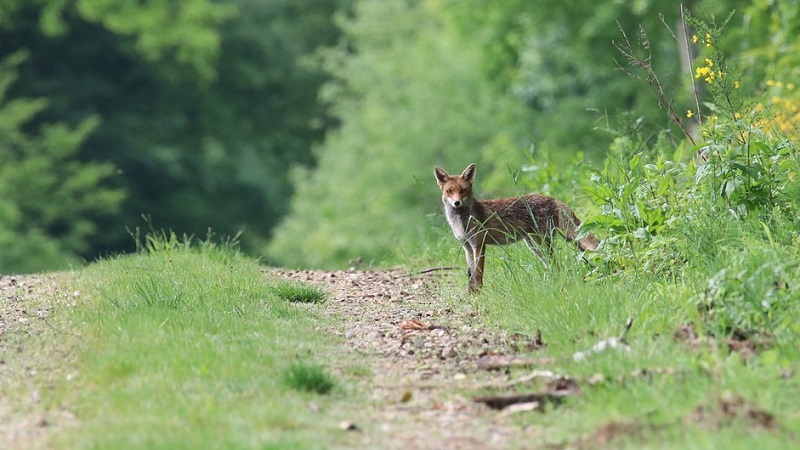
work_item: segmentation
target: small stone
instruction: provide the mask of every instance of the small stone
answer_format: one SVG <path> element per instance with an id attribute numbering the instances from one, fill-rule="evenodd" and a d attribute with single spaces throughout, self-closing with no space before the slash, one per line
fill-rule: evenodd
<path id="1" fill-rule="evenodd" d="M 357 425 L 353 422 L 349 421 L 341 421 L 339 425 L 339 429 L 346 431 L 358 431 L 359 429 Z"/>
<path id="2" fill-rule="evenodd" d="M 441 355 L 440 355 L 442 359 L 446 359 L 451 357 L 455 355 L 455 350 L 453 346 L 452 345 L 448 345 L 442 350 Z"/>
<path id="3" fill-rule="evenodd" d="M 595 374 L 588 378 L 587 383 L 590 385 L 596 385 L 604 382 L 605 378 L 603 374 L 599 373 L 595 373 Z"/>

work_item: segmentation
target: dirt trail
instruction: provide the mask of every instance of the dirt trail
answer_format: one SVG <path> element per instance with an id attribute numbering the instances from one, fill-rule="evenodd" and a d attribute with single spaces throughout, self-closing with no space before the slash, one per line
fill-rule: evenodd
<path id="1" fill-rule="evenodd" d="M 370 369 L 370 375 L 361 379 L 359 389 L 369 393 L 369 402 L 361 417 L 352 419 L 360 431 L 364 448 L 403 449 L 498 449 L 535 447 L 536 430 L 515 424 L 507 412 L 497 412 L 473 401 L 473 396 L 480 394 L 481 387 L 506 383 L 510 377 L 502 370 L 489 371 L 478 367 L 478 359 L 487 354 L 510 354 L 534 343 L 531 338 L 487 329 L 464 302 L 469 300 L 440 298 L 435 287 L 440 282 L 462 283 L 456 274 L 412 276 L 401 270 L 378 272 L 345 271 L 333 272 L 276 270 L 270 273 L 275 276 L 322 286 L 331 293 L 325 312 L 336 318 L 341 328 L 330 331 L 341 336 L 349 349 L 364 356 L 362 362 Z"/>
<path id="2" fill-rule="evenodd" d="M 340 354 L 342 365 L 332 369 L 368 399 L 365 405 L 354 405 L 342 420 L 351 422 L 358 430 L 341 432 L 351 433 L 359 448 L 401 449 L 500 449 L 533 448 L 542 430 L 520 426 L 507 411 L 499 412 L 473 402 L 473 397 L 482 393 L 481 387 L 506 383 L 509 378 L 505 371 L 479 369 L 477 362 L 482 355 L 497 353 L 510 355 L 531 344 L 530 338 L 486 329 L 466 298 L 441 298 L 439 283 L 464 283 L 461 271 L 411 276 L 404 270 L 331 272 L 275 270 L 266 270 L 267 277 L 301 281 L 322 287 L 331 294 L 324 307 L 336 325 L 328 331 L 347 344 Z M 0 448 L 43 448 L 49 435 L 61 427 L 74 425 L 76 419 L 69 410 L 51 410 L 41 399 L 40 387 L 70 376 L 63 361 L 73 357 L 68 350 L 26 350 L 25 336 L 43 333 L 58 333 L 49 325 L 48 317 L 55 303 L 80 301 L 79 293 L 69 290 L 75 274 L 0 277 Z M 341 371 L 355 365 L 365 372 L 360 375 Z M 14 405 L 8 401 L 20 390 L 27 392 Z"/>
<path id="3" fill-rule="evenodd" d="M 61 427 L 71 426 L 76 419 L 70 411 L 62 408 L 52 408 L 44 399 L 46 393 L 41 390 L 51 388 L 57 379 L 68 379 L 74 375 L 67 372 L 74 354 L 66 347 L 54 348 L 31 348 L 32 337 L 46 333 L 57 335 L 61 332 L 53 328 L 48 319 L 55 305 L 59 303 L 73 303 L 79 299 L 77 294 L 69 289 L 73 274 L 62 273 L 58 274 L 11 276 L 0 276 L 0 449 L 32 449 L 45 448 L 48 435 Z"/>

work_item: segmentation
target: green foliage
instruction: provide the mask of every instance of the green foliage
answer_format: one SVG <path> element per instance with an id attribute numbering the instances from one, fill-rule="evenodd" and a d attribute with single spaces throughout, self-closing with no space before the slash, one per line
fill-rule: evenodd
<path id="1" fill-rule="evenodd" d="M 114 169 L 108 164 L 80 161 L 78 154 L 79 148 L 98 125 L 97 117 L 89 117 L 73 128 L 62 123 L 44 124 L 39 127 L 30 127 L 36 117 L 48 105 L 44 99 L 19 98 L 9 99 L 8 92 L 17 78 L 17 68 L 27 57 L 26 52 L 18 52 L 0 62 L 0 245 L 4 250 L 0 255 L 0 273 L 52 270 L 64 268 L 71 263 L 77 263 L 81 254 L 87 250 L 90 237 L 96 232 L 98 219 L 117 211 L 123 198 L 122 192 L 107 186 L 106 182 Z"/>
<path id="2" fill-rule="evenodd" d="M 690 17 L 690 21 L 702 37 L 693 36 L 694 44 L 711 50 L 711 54 L 699 56 L 700 65 L 692 75 L 708 88 L 703 103 L 708 111 L 688 112 L 701 123 L 702 140 L 691 149 L 692 157 L 686 156 L 686 144 L 673 142 L 664 132 L 650 140 L 634 126 L 615 140 L 603 170 L 594 176 L 587 190 L 600 208 L 599 213 L 588 219 L 587 230 L 603 229 L 607 234 L 602 253 L 595 259 L 607 272 L 619 269 L 643 270 L 650 273 L 679 274 L 687 263 L 692 267 L 697 260 L 708 261 L 708 251 L 727 239 L 718 230 L 736 231 L 720 225 L 720 221 L 752 220 L 765 221 L 774 211 L 795 210 L 797 201 L 780 194 L 793 183 L 794 174 L 798 169 L 798 145 L 769 125 L 775 120 L 741 94 L 741 83 L 720 49 L 725 25 L 707 24 Z M 784 215 L 780 233 L 785 233 L 787 222 L 797 221 Z M 634 56 L 629 56 L 633 64 L 643 64 Z M 713 257 L 724 256 L 712 249 Z"/>
<path id="3" fill-rule="evenodd" d="M 673 24 L 677 19 L 677 8 L 667 8 L 657 2 L 643 1 L 634 4 L 615 2 L 595 2 L 582 0 L 567 2 L 550 1 L 540 2 L 512 2 L 505 10 L 508 26 L 500 30 L 510 29 L 516 38 L 509 38 L 507 48 L 514 57 L 507 69 L 510 91 L 531 110 L 533 117 L 529 131 L 538 147 L 547 146 L 569 154 L 581 152 L 596 160 L 609 142 L 609 136 L 597 132 L 608 114 L 613 116 L 632 111 L 646 123 L 661 127 L 668 126 L 668 118 L 658 108 L 646 86 L 631 82 L 620 76 L 614 43 L 618 41 L 617 24 L 629 29 L 641 24 L 653 33 L 652 62 L 666 77 L 665 82 L 679 89 L 681 85 L 676 66 L 681 49 L 676 45 L 669 45 L 669 34 L 661 25 L 660 19 Z M 483 19 L 476 14 L 471 23 L 476 24 Z M 584 11 L 593 11 L 588 17 Z M 464 27 L 467 34 L 471 28 Z"/>
<path id="4" fill-rule="evenodd" d="M 393 2 L 358 2 L 354 17 L 341 22 L 347 38 L 346 42 L 321 54 L 322 64 L 335 77 L 322 91 L 342 125 L 327 135 L 324 144 L 318 151 L 318 166 L 315 172 L 295 171 L 296 192 L 289 214 L 276 230 L 267 252 L 270 260 L 283 265 L 312 267 L 345 265 L 348 260 L 360 257 L 369 263 L 383 262 L 393 254 L 393 247 L 420 240 L 420 219 L 439 209 L 439 196 L 432 174 L 433 165 L 440 164 L 451 170 L 460 170 L 471 162 L 478 162 L 482 189 L 496 188 L 498 178 L 506 179 L 507 166 L 517 167 L 524 154 L 517 149 L 528 147 L 523 130 L 526 119 L 525 111 L 509 97 L 499 94 L 481 71 L 481 54 L 475 46 L 459 40 L 449 31 L 447 21 L 426 8 L 423 2 Z"/>
<path id="5" fill-rule="evenodd" d="M 107 0 L 81 0 L 77 2 L 56 1 L 40 1 L 39 25 L 43 34 L 49 37 L 62 37 L 68 34 L 72 27 L 69 21 L 77 14 L 84 20 L 98 24 L 112 33 L 132 40 L 136 51 L 148 61 L 168 66 L 175 64 L 179 67 L 184 66 L 197 73 L 203 79 L 209 81 L 217 76 L 216 62 L 220 49 L 220 37 L 217 29 L 220 24 L 232 18 L 237 12 L 236 7 L 229 3 L 210 2 L 206 0 L 189 0 L 178 2 L 162 0 L 144 2 Z"/>
<path id="6" fill-rule="evenodd" d="M 230 236 L 247 229 L 241 240 L 244 250 L 257 252 L 286 208 L 292 190 L 288 176 L 292 165 L 312 166 L 311 144 L 320 140 L 329 122 L 316 94 L 326 75 L 302 59 L 320 45 L 334 45 L 339 33 L 332 20 L 335 11 L 346 11 L 350 0 L 303 1 L 201 0 L 182 2 L 155 1 L 135 2 L 36 0 L 2 6 L 0 56 L 24 49 L 31 55 L 19 68 L 21 75 L 8 98 L 40 98 L 48 104 L 28 127 L 39 127 L 45 123 L 64 123 L 74 127 L 91 117 L 100 120 L 75 151 L 81 160 L 114 165 L 113 183 L 128 194 L 117 214 L 104 217 L 101 228 L 92 233 L 80 256 L 93 259 L 99 254 L 133 250 L 125 230 L 139 223 L 141 214 L 149 214 L 158 225 L 200 236 L 209 228 Z"/>

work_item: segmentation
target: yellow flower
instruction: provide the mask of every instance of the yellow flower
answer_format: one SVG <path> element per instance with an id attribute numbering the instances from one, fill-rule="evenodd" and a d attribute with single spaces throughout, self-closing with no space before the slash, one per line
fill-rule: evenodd
<path id="1" fill-rule="evenodd" d="M 693 117 L 693 112 L 691 110 L 687 110 L 687 118 L 689 118 Z"/>
<path id="2" fill-rule="evenodd" d="M 707 83 L 711 84 L 718 75 L 708 67 L 697 67 L 696 70 L 695 78 L 703 78 Z"/>
<path id="3" fill-rule="evenodd" d="M 709 33 L 706 33 L 706 37 L 705 42 L 706 46 L 709 47 L 712 45 L 712 41 L 711 36 Z"/>
<path id="4" fill-rule="evenodd" d="M 739 81 L 735 81 L 733 85 L 734 87 L 734 89 L 740 89 L 741 83 Z"/>
<path id="5" fill-rule="evenodd" d="M 776 83 L 772 80 L 767 80 L 766 83 L 767 86 L 772 86 Z"/>
<path id="6" fill-rule="evenodd" d="M 791 82 L 790 82 L 786 84 L 786 89 L 791 90 L 793 90 L 795 88 L 795 84 Z"/>
<path id="7" fill-rule="evenodd" d="M 710 73 L 710 69 L 707 67 L 697 67 L 696 70 L 695 78 L 701 78 L 708 75 Z"/>
<path id="8" fill-rule="evenodd" d="M 697 43 L 699 40 L 698 36 L 697 35 L 693 35 L 691 39 L 693 43 Z"/>
<path id="9" fill-rule="evenodd" d="M 713 67 L 714 63 L 711 59 L 707 58 L 705 58 L 705 62 L 706 62 L 708 67 Z"/>

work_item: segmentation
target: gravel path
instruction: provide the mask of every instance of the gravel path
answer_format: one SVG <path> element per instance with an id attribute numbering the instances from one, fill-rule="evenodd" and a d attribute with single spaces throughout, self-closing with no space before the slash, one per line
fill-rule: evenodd
<path id="1" fill-rule="evenodd" d="M 47 435 L 60 427 L 66 427 L 74 423 L 75 417 L 69 410 L 48 404 L 44 390 L 52 388 L 56 380 L 74 376 L 68 372 L 73 354 L 67 346 L 56 348 L 38 348 L 38 340 L 32 338 L 44 334 L 55 335 L 54 340 L 58 340 L 59 331 L 52 327 L 47 318 L 57 303 L 72 303 L 78 300 L 70 289 L 73 274 L 60 273 L 44 275 L 0 276 L 0 449 L 31 449 L 46 448 Z"/>
<path id="2" fill-rule="evenodd" d="M 536 345 L 535 339 L 487 329 L 477 315 L 473 301 L 459 290 L 451 299 L 439 294 L 441 283 L 463 284 L 462 271 L 410 276 L 406 271 L 295 271 L 270 269 L 265 272 L 267 277 L 306 282 L 322 287 L 331 294 L 324 310 L 334 318 L 335 328 L 327 330 L 345 343 L 331 370 L 358 390 L 357 397 L 366 398 L 365 405 L 351 405 L 349 417 L 342 417 L 342 428 L 352 427 L 359 448 L 401 449 L 503 449 L 530 448 L 543 431 L 520 425 L 507 410 L 498 412 L 472 400 L 475 396 L 486 392 L 485 387 L 506 384 L 509 379 L 508 371 L 479 369 L 478 360 L 487 355 L 512 355 Z M 40 390 L 58 379 L 69 379 L 68 366 L 73 352 L 66 348 L 50 350 L 32 349 L 28 336 L 45 333 L 63 334 L 48 323 L 48 316 L 55 303 L 62 302 L 73 304 L 81 299 L 70 289 L 75 273 L 0 277 L 0 448 L 44 448 L 48 436 L 60 427 L 73 425 L 76 419 L 69 410 L 44 403 Z M 363 373 L 352 374 L 352 366 L 360 367 Z"/>
<path id="3" fill-rule="evenodd" d="M 363 435 L 363 448 L 402 449 L 480 449 L 531 448 L 538 431 L 515 424 L 508 411 L 498 412 L 473 401 L 474 395 L 480 395 L 481 387 L 506 384 L 510 378 L 505 371 L 480 369 L 477 362 L 488 355 L 512 355 L 520 349 L 537 345 L 536 339 L 487 329 L 471 309 L 467 295 L 455 295 L 462 298 L 443 298 L 437 294 L 439 282 L 463 284 L 460 271 L 449 274 L 410 276 L 403 270 L 376 272 L 347 271 L 333 272 L 276 270 L 270 273 L 277 277 L 314 284 L 324 288 L 332 294 L 326 305 L 326 312 L 336 318 L 341 327 L 330 331 L 342 337 L 348 348 L 344 353 L 355 353 L 369 368 L 371 376 L 361 377 L 359 389 L 368 394 L 369 402 L 361 416 L 352 420 Z"/>

